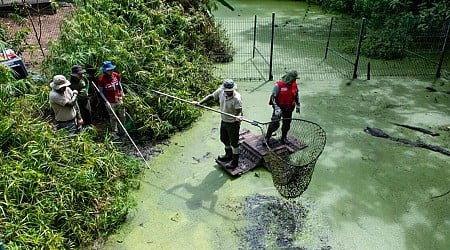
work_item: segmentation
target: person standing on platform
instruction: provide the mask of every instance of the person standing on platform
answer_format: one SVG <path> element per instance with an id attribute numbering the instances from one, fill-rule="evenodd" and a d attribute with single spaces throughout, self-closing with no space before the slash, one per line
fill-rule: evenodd
<path id="1" fill-rule="evenodd" d="M 281 79 L 277 81 L 273 88 L 270 98 L 269 103 L 273 108 L 271 122 L 268 128 L 265 138 L 266 143 L 269 143 L 270 139 L 272 135 L 280 126 L 280 121 L 282 117 L 281 138 L 281 144 L 287 144 L 287 135 L 290 128 L 292 114 L 294 110 L 298 113 L 300 113 L 300 103 L 298 91 L 298 85 L 296 81 L 298 77 L 297 71 L 293 70 L 283 75 Z"/>
<path id="2" fill-rule="evenodd" d="M 225 147 L 225 154 L 218 157 L 217 160 L 228 163 L 224 166 L 229 169 L 237 168 L 239 164 L 240 149 L 239 148 L 239 134 L 241 121 L 243 120 L 242 105 L 241 95 L 236 90 L 237 87 L 233 80 L 229 79 L 225 79 L 220 87 L 215 91 L 201 100 L 200 102 L 193 102 L 196 106 L 197 104 L 201 105 L 211 99 L 219 102 L 220 106 L 221 115 L 220 138 Z"/>

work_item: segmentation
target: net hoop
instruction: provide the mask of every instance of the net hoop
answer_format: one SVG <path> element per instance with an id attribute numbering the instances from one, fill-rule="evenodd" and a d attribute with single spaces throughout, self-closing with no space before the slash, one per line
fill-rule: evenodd
<path id="1" fill-rule="evenodd" d="M 295 148 L 292 151 L 280 150 L 281 138 L 281 133 L 277 133 L 279 136 L 275 135 L 265 144 L 268 148 L 268 155 L 267 168 L 271 171 L 273 183 L 280 195 L 286 198 L 294 198 L 300 196 L 308 187 L 312 177 L 317 160 L 322 153 L 326 143 L 326 132 L 321 126 L 314 122 L 302 119 L 292 118 L 290 119 L 282 119 L 279 121 L 274 121 L 264 124 L 266 133 L 269 125 L 275 122 L 279 122 L 281 128 L 283 128 L 283 124 L 289 124 L 290 128 L 288 132 L 288 142 L 284 144 L 290 149 Z"/>

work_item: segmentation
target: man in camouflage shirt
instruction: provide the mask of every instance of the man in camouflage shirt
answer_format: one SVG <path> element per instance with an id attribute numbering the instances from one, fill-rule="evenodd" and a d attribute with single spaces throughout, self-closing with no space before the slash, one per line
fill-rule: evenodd
<path id="1" fill-rule="evenodd" d="M 92 123 L 91 114 L 91 107 L 89 95 L 90 84 L 88 80 L 84 76 L 85 70 L 79 65 L 74 65 L 71 70 L 72 72 L 69 80 L 71 84 L 69 87 L 73 90 L 78 90 L 78 97 L 77 101 L 79 108 L 81 116 L 84 122 L 84 126 L 88 126 Z"/>

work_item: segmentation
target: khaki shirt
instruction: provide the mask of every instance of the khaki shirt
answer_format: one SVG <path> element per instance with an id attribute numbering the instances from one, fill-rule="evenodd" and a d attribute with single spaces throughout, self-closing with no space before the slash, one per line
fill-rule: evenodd
<path id="1" fill-rule="evenodd" d="M 238 112 L 238 110 L 242 111 L 242 104 L 241 95 L 237 92 L 234 89 L 232 97 L 227 96 L 222 86 L 221 86 L 212 94 L 214 98 L 217 102 L 218 99 L 220 105 L 220 109 L 222 112 L 237 116 L 241 115 L 241 112 Z M 237 120 L 235 118 L 227 115 L 221 114 L 221 117 L 222 121 L 226 122 L 231 123 L 235 122 Z"/>
<path id="2" fill-rule="evenodd" d="M 61 94 L 57 92 L 52 89 L 50 93 L 49 94 L 49 99 L 50 105 L 54 112 L 56 121 L 67 121 L 75 119 L 76 115 L 76 112 L 75 107 L 71 106 L 64 106 L 72 99 L 70 98 L 74 95 L 71 89 L 67 87 L 64 93 L 62 94 Z"/>

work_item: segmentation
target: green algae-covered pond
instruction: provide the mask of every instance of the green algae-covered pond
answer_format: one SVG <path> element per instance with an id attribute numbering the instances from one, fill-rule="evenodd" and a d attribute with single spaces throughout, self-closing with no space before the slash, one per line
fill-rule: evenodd
<path id="1" fill-rule="evenodd" d="M 450 150 L 450 96 L 440 92 L 429 92 L 424 89 L 429 85 L 445 91 L 450 89 L 450 83 L 443 79 L 437 81 L 402 78 L 368 80 L 299 80 L 302 109 L 301 118 L 316 122 L 327 131 L 327 144 L 317 163 L 309 188 L 297 199 L 287 200 L 279 195 L 273 185 L 270 172 L 260 166 L 238 178 L 229 177 L 213 160 L 224 150 L 219 140 L 220 114 L 207 111 L 194 126 L 176 135 L 168 143 L 157 146 L 164 152 L 153 158 L 138 190 L 131 194 L 137 203 L 120 230 L 105 242 L 104 249 L 447 249 L 450 244 L 450 195 L 438 196 L 450 190 L 450 157 L 443 154 L 368 135 L 363 131 L 367 126 L 379 128 L 392 136 L 414 141 L 418 140 Z M 266 101 L 274 83 L 259 81 L 236 81 L 244 102 L 244 113 L 249 120 L 269 121 L 271 109 Z M 252 15 L 275 11 L 280 15 L 292 15 L 303 4 L 290 1 L 229 1 L 236 9 L 235 13 L 221 8 L 214 15 L 221 17 L 236 15 Z M 432 136 L 394 125 L 393 122 L 421 127 L 439 133 L 439 136 Z M 241 126 L 259 133 L 250 123 Z"/>

